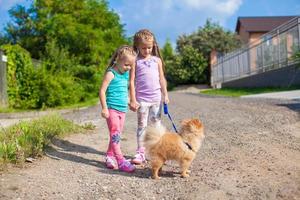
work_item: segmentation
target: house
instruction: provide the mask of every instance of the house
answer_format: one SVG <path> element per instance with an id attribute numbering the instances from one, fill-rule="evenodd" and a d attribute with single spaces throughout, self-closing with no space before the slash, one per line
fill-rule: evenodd
<path id="1" fill-rule="evenodd" d="M 250 44 L 254 46 L 260 43 L 263 35 L 267 33 L 294 18 L 300 16 L 254 16 L 252 17 L 238 17 L 236 25 L 235 31 L 238 37 L 244 45 L 249 45 L 250 47 Z M 214 65 L 218 62 L 218 58 L 220 54 L 214 50 L 212 50 L 210 57 L 210 66 Z M 252 66 L 256 64 L 257 63 L 252 63 Z M 252 62 L 256 62 L 254 58 Z"/>
<path id="2" fill-rule="evenodd" d="M 240 39 L 244 44 L 251 43 L 255 42 L 255 43 L 260 41 L 260 37 L 265 34 L 283 24 L 288 21 L 292 19 L 297 16 L 262 16 L 260 17 L 238 17 L 235 30 Z"/>
<path id="3" fill-rule="evenodd" d="M 294 74 L 296 61 L 292 57 L 296 52 L 300 50 L 300 16 L 262 16 L 260 17 L 238 17 L 235 30 L 237 35 L 243 44 L 241 48 L 229 53 L 223 55 L 213 50 L 210 55 L 211 85 L 214 87 L 222 84 L 224 87 L 229 82 L 238 82 L 239 79 L 244 80 L 243 85 L 241 83 L 239 86 L 277 86 L 281 86 L 290 85 L 291 80 L 297 80 L 293 83 L 300 83 L 300 74 L 299 79 L 289 76 Z M 268 76 L 265 72 L 269 72 L 268 74 L 273 74 Z M 280 74 L 278 69 L 283 70 Z M 284 77 L 285 78 L 281 80 L 280 77 Z M 264 78 L 258 79 L 259 76 Z"/>

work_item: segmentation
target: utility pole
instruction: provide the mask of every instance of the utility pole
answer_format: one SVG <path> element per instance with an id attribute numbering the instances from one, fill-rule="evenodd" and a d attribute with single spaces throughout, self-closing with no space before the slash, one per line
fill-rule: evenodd
<path id="1" fill-rule="evenodd" d="M 8 103 L 7 86 L 7 67 L 6 62 L 7 64 L 7 58 L 4 54 L 4 52 L 0 50 L 0 107 L 4 108 L 8 107 Z"/>

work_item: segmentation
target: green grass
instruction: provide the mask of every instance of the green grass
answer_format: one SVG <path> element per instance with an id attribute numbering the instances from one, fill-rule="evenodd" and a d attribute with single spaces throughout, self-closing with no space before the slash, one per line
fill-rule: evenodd
<path id="1" fill-rule="evenodd" d="M 84 102 L 82 102 L 75 104 L 59 106 L 54 108 L 39 109 L 42 111 L 47 110 L 53 110 L 66 109 L 70 109 L 86 107 L 97 105 L 98 101 L 99 103 L 99 98 L 97 97 L 90 99 Z M 14 113 L 23 112 L 38 111 L 36 110 L 21 109 L 5 108 L 1 108 L 0 106 L 0 113 Z"/>
<path id="2" fill-rule="evenodd" d="M 21 109 L 7 108 L 0 107 L 0 113 L 14 113 L 21 112 L 32 111 L 34 110 L 27 110 L 29 109 L 24 110 L 26 109 Z"/>
<path id="3" fill-rule="evenodd" d="M 275 92 L 286 91 L 300 89 L 300 86 L 292 86 L 294 87 L 284 88 L 271 88 L 273 87 L 267 88 L 229 88 L 215 89 L 211 89 L 203 91 L 200 92 L 200 93 L 209 95 L 224 96 L 235 97 L 239 97 L 244 95 L 248 95 L 264 93 Z"/>
<path id="4" fill-rule="evenodd" d="M 42 117 L 38 119 L 30 121 L 24 121 L 12 126 L 5 128 L 0 129 L 0 170 L 5 168 L 7 163 L 19 164 L 24 162 L 26 158 L 31 157 L 36 157 L 42 155 L 46 147 L 51 143 L 51 139 L 55 137 L 62 137 L 72 133 L 82 132 L 87 129 L 93 129 L 94 127 L 90 124 L 82 126 L 77 125 L 70 121 L 66 120 L 57 114 L 53 114 L 48 116 Z"/>
<path id="5" fill-rule="evenodd" d="M 99 101 L 99 97 L 95 97 L 95 98 L 90 99 L 84 102 L 82 102 L 75 104 L 67 105 L 56 107 L 58 109 L 67 109 L 76 108 L 87 107 L 97 105 L 97 104 Z"/>

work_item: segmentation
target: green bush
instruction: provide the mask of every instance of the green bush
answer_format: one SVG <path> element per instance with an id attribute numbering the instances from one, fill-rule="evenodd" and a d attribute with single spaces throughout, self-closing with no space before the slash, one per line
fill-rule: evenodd
<path id="1" fill-rule="evenodd" d="M 166 61 L 165 64 L 166 64 L 167 78 L 169 82 L 176 85 L 181 84 L 199 83 L 203 83 L 206 82 L 206 77 L 204 71 L 207 65 L 206 59 L 202 56 L 203 55 L 193 48 L 189 46 L 186 46 L 183 50 L 181 54 L 177 56 L 174 56 L 174 58 Z"/>
<path id="2" fill-rule="evenodd" d="M 104 72 L 105 71 L 104 68 L 100 68 L 100 70 L 97 66 L 91 65 L 93 66 L 88 66 L 76 65 L 78 66 L 74 67 L 72 73 L 76 80 L 83 88 L 85 92 L 84 97 L 87 98 L 98 96 L 99 87 L 101 83 Z"/>
<path id="3" fill-rule="evenodd" d="M 78 64 L 78 60 L 69 54 L 66 48 L 58 46 L 54 39 L 46 44 L 46 54 L 43 58 L 43 67 L 39 71 L 40 76 L 40 80 L 38 84 L 41 92 L 39 106 L 46 107 L 53 107 L 72 104 L 85 101 L 93 97 L 97 96 L 99 86 L 100 82 L 98 81 L 99 77 L 97 75 L 97 66 L 85 66 Z"/>
<path id="4" fill-rule="evenodd" d="M 82 102 L 97 96 L 102 75 L 103 75 L 104 69 L 100 70 L 95 66 L 84 66 L 77 64 L 76 59 L 70 56 L 64 48 L 59 48 L 54 41 L 47 43 L 46 47 L 47 57 L 44 57 L 39 65 L 34 67 L 29 53 L 18 45 L 4 45 L 3 48 L 8 57 L 8 77 L 8 92 L 9 108 L 26 109 L 35 109 L 68 105 Z"/>
<path id="5" fill-rule="evenodd" d="M 37 86 L 34 81 L 34 80 L 38 79 L 35 72 L 30 55 L 26 50 L 22 48 L 18 45 L 5 45 L 1 47 L 5 53 L 8 57 L 7 68 L 7 78 L 8 92 L 9 106 L 15 108 L 36 108 L 39 97 L 39 92 Z"/>
<path id="6" fill-rule="evenodd" d="M 214 22 L 209 18 L 204 25 L 194 32 L 188 35 L 184 34 L 178 37 L 176 43 L 176 48 L 177 52 L 183 59 L 181 66 L 177 66 L 178 70 L 179 79 L 179 83 L 208 83 L 210 75 L 209 73 L 209 66 L 210 54 L 213 49 L 219 52 L 225 53 L 233 51 L 235 49 L 239 48 L 241 43 L 234 33 L 225 29 L 217 23 Z M 185 73 L 193 73 L 193 76 L 187 78 Z M 195 63 L 199 60 L 199 64 Z M 202 72 L 201 74 L 198 72 Z"/>
<path id="7" fill-rule="evenodd" d="M 0 143 L 0 163 L 4 163 L 5 161 L 9 161 L 15 163 L 17 162 L 17 148 L 16 143 L 8 143 L 5 141 L 4 141 Z M 0 164 L 0 168 L 1 170 L 1 166 Z"/>
<path id="8" fill-rule="evenodd" d="M 22 163 L 26 158 L 30 157 L 34 157 L 38 156 L 42 154 L 46 146 L 50 144 L 52 138 L 56 137 L 60 137 L 65 135 L 69 133 L 74 133 L 82 131 L 86 127 L 82 127 L 62 118 L 60 115 L 54 114 L 55 115 L 46 116 L 39 119 L 28 122 L 22 122 L 13 126 L 0 130 L 0 165 L 10 162 L 13 163 Z M 92 129 L 88 125 L 86 129 Z"/>
<path id="9" fill-rule="evenodd" d="M 80 84 L 76 82 L 74 77 L 70 76 L 67 72 L 60 72 L 55 75 L 51 74 L 47 74 L 47 72 L 43 66 L 37 72 L 40 78 L 36 82 L 36 83 L 40 92 L 39 95 L 38 108 L 47 107 L 54 107 L 68 104 L 77 103 L 82 99 L 85 94 L 84 89 Z"/>

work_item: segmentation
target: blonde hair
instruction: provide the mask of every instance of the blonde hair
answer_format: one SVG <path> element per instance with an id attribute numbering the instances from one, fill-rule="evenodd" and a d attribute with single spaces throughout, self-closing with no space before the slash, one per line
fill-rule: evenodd
<path id="1" fill-rule="evenodd" d="M 138 46 L 142 43 L 146 41 L 149 42 L 153 42 L 153 44 L 152 55 L 156 56 L 160 58 L 162 62 L 163 71 L 165 71 L 164 67 L 164 63 L 161 55 L 160 50 L 154 35 L 150 30 L 146 29 L 142 29 L 135 33 L 134 38 L 133 44 L 133 48 L 137 53 L 138 51 Z"/>
<path id="2" fill-rule="evenodd" d="M 109 63 L 108 68 L 113 66 L 115 63 L 120 61 L 124 56 L 128 55 L 137 56 L 136 52 L 134 51 L 133 47 L 132 47 L 128 45 L 123 45 L 121 46 L 116 50 L 111 58 L 110 62 Z"/>

